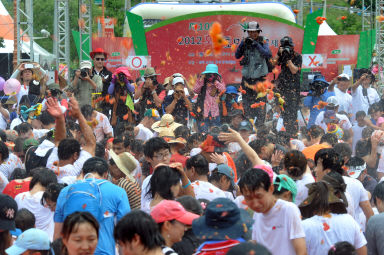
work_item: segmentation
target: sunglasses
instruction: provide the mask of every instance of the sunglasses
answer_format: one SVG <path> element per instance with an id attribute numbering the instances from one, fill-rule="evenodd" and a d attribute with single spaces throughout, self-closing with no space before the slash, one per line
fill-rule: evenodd
<path id="1" fill-rule="evenodd" d="M 105 61 L 105 58 L 95 58 L 97 62 L 98 61 Z"/>

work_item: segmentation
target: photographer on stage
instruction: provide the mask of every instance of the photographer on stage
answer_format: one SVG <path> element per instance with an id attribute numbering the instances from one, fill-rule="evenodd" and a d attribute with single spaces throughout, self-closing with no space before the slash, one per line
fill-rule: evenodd
<path id="1" fill-rule="evenodd" d="M 241 86 L 246 92 L 243 96 L 243 103 L 246 117 L 252 119 L 256 117 L 255 123 L 258 126 L 263 124 L 265 119 L 266 111 L 265 107 L 253 108 L 249 107 L 256 102 L 266 102 L 266 96 L 256 98 L 259 92 L 256 88 L 258 82 L 263 82 L 269 71 L 268 68 L 268 62 L 272 55 L 270 50 L 268 44 L 260 34 L 261 30 L 259 24 L 255 21 L 247 23 L 243 26 L 244 30 L 248 33 L 248 37 L 242 40 L 236 51 L 235 56 L 238 59 L 242 58 L 239 65 L 243 66 L 242 73 L 242 81 Z"/>
<path id="2" fill-rule="evenodd" d="M 72 82 L 73 91 L 76 99 L 78 102 L 80 107 L 87 104 L 90 104 L 92 100 L 92 93 L 101 92 L 103 85 L 102 78 L 98 75 L 92 75 L 91 68 L 92 70 L 92 63 L 89 61 L 82 61 L 80 64 L 80 69 L 76 70 L 74 78 Z"/>
<path id="3" fill-rule="evenodd" d="M 278 52 L 273 61 L 274 64 L 281 66 L 281 72 L 278 77 L 276 81 L 276 92 L 280 93 L 281 95 L 287 103 L 284 104 L 284 110 L 282 113 L 283 120 L 285 129 L 291 134 L 294 135 L 298 132 L 297 117 L 297 113 L 299 109 L 300 95 L 300 74 L 302 62 L 302 56 L 298 53 L 294 51 L 294 45 L 291 37 L 285 35 L 280 41 L 280 46 Z"/>

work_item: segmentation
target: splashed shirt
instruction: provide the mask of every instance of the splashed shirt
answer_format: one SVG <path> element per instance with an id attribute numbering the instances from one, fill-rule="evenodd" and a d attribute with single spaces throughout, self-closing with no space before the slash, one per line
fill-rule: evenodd
<path id="1" fill-rule="evenodd" d="M 195 198 L 198 199 L 206 199 L 210 201 L 215 200 L 213 199 L 221 197 L 224 198 L 228 198 L 224 191 L 223 191 L 212 184 L 208 182 L 202 181 L 196 181 L 191 184 L 193 188 L 195 194 Z M 233 201 L 233 197 L 232 195 L 232 199 Z"/>
<path id="2" fill-rule="evenodd" d="M 23 168 L 23 165 L 21 161 L 15 154 L 11 153 L 10 153 L 8 158 L 4 163 L 0 164 L 0 172 L 8 179 L 9 179 L 12 173 L 15 168 Z"/>
<path id="3" fill-rule="evenodd" d="M 217 101 L 218 99 L 218 95 L 223 92 L 224 92 L 226 87 L 224 82 L 220 82 L 216 80 L 214 84 L 208 84 L 207 86 L 206 93 L 204 101 L 204 105 L 203 114 L 204 118 L 206 118 L 210 115 L 212 118 L 217 117 L 221 114 L 220 113 L 219 106 Z M 194 89 L 194 93 L 199 94 L 201 93 L 201 90 L 204 85 L 204 81 L 198 79 L 196 82 Z M 211 93 L 214 87 L 215 88 L 219 91 L 214 95 L 216 96 L 211 96 Z"/>

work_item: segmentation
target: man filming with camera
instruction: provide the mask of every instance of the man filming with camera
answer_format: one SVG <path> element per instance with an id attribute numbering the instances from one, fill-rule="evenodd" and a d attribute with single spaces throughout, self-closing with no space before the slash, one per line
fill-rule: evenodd
<path id="1" fill-rule="evenodd" d="M 235 56 L 238 59 L 242 58 L 239 65 L 243 66 L 242 71 L 242 81 L 241 86 L 246 92 L 243 96 L 243 102 L 246 117 L 252 119 L 256 117 L 255 124 L 258 126 L 263 124 L 265 119 L 266 111 L 265 107 L 251 108 L 251 105 L 257 102 L 266 102 L 266 96 L 257 98 L 257 94 L 260 92 L 256 90 L 257 83 L 265 81 L 265 77 L 269 72 L 267 63 L 272 55 L 270 50 L 268 44 L 260 34 L 261 30 L 259 24 L 255 21 L 247 23 L 244 27 L 244 31 L 248 33 L 248 37 L 242 40 L 236 51 Z"/>
<path id="2" fill-rule="evenodd" d="M 273 61 L 275 65 L 281 66 L 281 72 L 276 80 L 277 88 L 276 92 L 280 93 L 287 103 L 284 106 L 284 110 L 282 113 L 283 120 L 285 129 L 291 134 L 296 134 L 298 129 L 297 121 L 297 113 L 299 109 L 300 91 L 300 73 L 302 62 L 302 56 L 298 53 L 294 51 L 294 45 L 291 37 L 285 35 L 280 41 L 280 46 L 278 52 Z"/>
<path id="3" fill-rule="evenodd" d="M 82 61 L 80 64 L 80 71 L 79 69 L 75 71 L 75 75 L 72 84 L 74 94 L 81 108 L 85 104 L 90 104 L 92 100 L 92 93 L 101 92 L 103 85 L 102 78 L 98 75 L 92 75 L 91 68 L 92 70 L 92 63 L 89 61 Z"/>

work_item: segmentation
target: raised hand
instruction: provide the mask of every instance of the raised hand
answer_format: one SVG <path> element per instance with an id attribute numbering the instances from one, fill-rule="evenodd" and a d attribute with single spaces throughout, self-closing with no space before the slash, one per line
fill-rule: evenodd
<path id="1" fill-rule="evenodd" d="M 58 102 L 56 98 L 50 97 L 47 100 L 46 104 L 48 113 L 53 117 L 56 119 L 62 117 L 63 115 L 62 111 Z"/>

